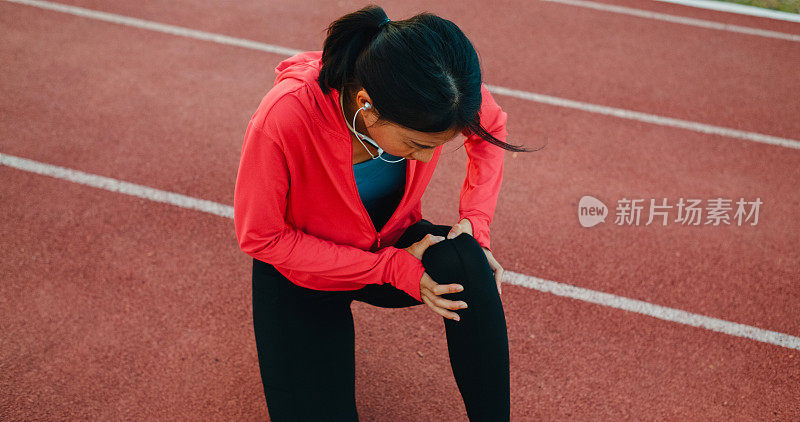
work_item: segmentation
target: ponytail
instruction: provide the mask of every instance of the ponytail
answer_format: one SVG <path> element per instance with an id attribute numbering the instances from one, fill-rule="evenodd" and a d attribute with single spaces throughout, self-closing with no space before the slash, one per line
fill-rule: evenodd
<path id="1" fill-rule="evenodd" d="M 330 24 L 327 29 L 327 36 L 324 42 L 322 58 L 322 67 L 319 74 L 319 84 L 325 94 L 329 93 L 329 87 L 334 87 L 338 90 L 348 85 L 352 85 L 356 79 L 355 70 L 357 60 L 377 34 L 386 28 L 378 27 L 388 17 L 383 9 L 377 6 L 367 7 L 344 16 Z"/>
<path id="2" fill-rule="evenodd" d="M 531 152 L 524 147 L 509 144 L 494 137 L 480 125 L 481 92 L 482 84 L 479 58 L 471 42 L 453 22 L 427 12 L 420 13 L 407 20 L 384 22 L 388 18 L 381 6 L 369 5 L 357 11 L 343 16 L 327 27 L 318 82 L 323 93 L 328 94 L 332 88 L 347 95 L 362 87 L 369 93 L 372 105 L 380 120 L 392 122 L 419 132 L 442 132 L 457 128 L 509 151 Z"/>

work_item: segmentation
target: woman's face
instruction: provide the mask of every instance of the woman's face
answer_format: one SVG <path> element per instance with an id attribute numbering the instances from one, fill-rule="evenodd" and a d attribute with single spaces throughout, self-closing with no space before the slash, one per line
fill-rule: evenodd
<path id="1" fill-rule="evenodd" d="M 379 116 L 370 109 L 365 109 L 360 111 L 356 122 L 357 130 L 373 139 L 385 152 L 392 155 L 420 161 L 428 163 L 432 158 L 435 148 L 453 139 L 459 134 L 460 130 L 454 129 L 443 132 L 420 132 L 389 122 L 377 122 Z M 363 88 L 356 96 L 356 110 L 364 106 L 367 102 L 372 103 Z M 352 114 L 349 115 L 352 120 Z"/>
<path id="2" fill-rule="evenodd" d="M 428 163 L 432 158 L 435 148 L 455 138 L 459 132 L 455 130 L 446 132 L 431 133 L 419 132 L 391 123 L 377 124 L 368 127 L 367 135 L 371 138 L 387 153 L 392 155 L 420 161 Z"/>

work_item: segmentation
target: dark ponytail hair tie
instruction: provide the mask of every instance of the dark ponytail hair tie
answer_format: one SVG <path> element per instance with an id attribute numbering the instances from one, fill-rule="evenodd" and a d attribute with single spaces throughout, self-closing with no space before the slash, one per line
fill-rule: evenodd
<path id="1" fill-rule="evenodd" d="M 378 28 L 379 30 L 383 28 L 389 21 L 390 23 L 390 19 L 387 17 L 386 19 L 379 24 L 378 23 Z"/>

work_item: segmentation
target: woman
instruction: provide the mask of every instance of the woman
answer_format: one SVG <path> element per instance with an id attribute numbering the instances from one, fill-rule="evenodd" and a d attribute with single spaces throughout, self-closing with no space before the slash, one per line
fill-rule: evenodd
<path id="1" fill-rule="evenodd" d="M 490 252 L 489 229 L 502 179 L 503 150 L 528 151 L 504 142 L 506 117 L 482 84 L 478 57 L 469 40 L 454 23 L 426 12 L 407 20 L 391 22 L 381 8 L 372 5 L 334 21 L 328 28 L 323 50 L 299 53 L 276 67 L 277 78 L 247 125 L 235 190 L 234 207 L 235 230 L 241 249 L 253 258 L 253 320 L 262 381 L 271 420 L 356 421 L 354 328 L 350 305 L 353 299 L 381 307 L 399 308 L 424 304 L 444 318 L 451 366 L 470 420 L 508 421 L 510 412 L 508 339 L 502 304 L 499 297 L 503 269 Z M 437 226 L 422 218 L 420 200 L 431 177 L 444 144 L 463 134 L 469 162 L 460 198 L 458 224 Z"/>

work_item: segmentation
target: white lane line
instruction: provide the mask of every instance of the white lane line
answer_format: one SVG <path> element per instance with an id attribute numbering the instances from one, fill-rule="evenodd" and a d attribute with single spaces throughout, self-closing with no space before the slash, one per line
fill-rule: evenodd
<path id="1" fill-rule="evenodd" d="M 800 350 L 800 338 L 786 334 L 657 305 L 646 302 L 547 280 L 506 270 L 504 282 L 552 294 L 646 315 L 663 320 L 706 329 L 730 335 L 788 348 Z M 173 205 L 183 208 L 196 210 L 231 219 L 233 218 L 233 207 L 217 203 L 114 179 L 0 153 L 0 164 L 21 170 L 65 180 L 97 188 Z"/>
<path id="2" fill-rule="evenodd" d="M 545 104 L 574 109 L 669 127 L 674 127 L 704 133 L 796 149 L 800 149 L 800 141 L 752 132 L 744 131 L 690 121 L 588 103 L 524 91 L 494 86 L 487 84 L 487 88 L 494 93 Z M 196 39 L 224 44 L 289 56 L 296 54 L 302 51 L 278 46 L 175 26 L 142 20 L 83 8 L 36 0 L 4 0 L 11 2 L 28 5 L 94 19 Z"/>
<path id="3" fill-rule="evenodd" d="M 632 120 L 664 126 L 685 129 L 693 131 L 750 141 L 796 149 L 800 149 L 800 141 L 752 132 L 744 131 L 674 118 L 588 103 L 551 96 L 485 84 L 490 92 L 526 100 L 552 105 Z"/>
<path id="4" fill-rule="evenodd" d="M 727 12 L 774 19 L 795 22 L 800 22 L 800 15 L 792 13 L 748 5 L 724 2 L 713 0 L 654 0 L 657 1 L 671 3 L 698 8 Z"/>
<path id="5" fill-rule="evenodd" d="M 21 4 L 97 20 L 179 36 L 222 44 L 230 45 L 277 54 L 291 56 L 302 51 L 234 37 L 166 24 L 110 13 L 45 1 L 33 0 L 4 0 L 8 2 Z"/>
<path id="6" fill-rule="evenodd" d="M 144 186 L 115 179 L 58 166 L 0 153 L 0 164 L 22 170 L 97 188 L 173 205 L 183 208 L 201 211 L 223 217 L 233 218 L 233 207 L 221 204 Z"/>
<path id="7" fill-rule="evenodd" d="M 542 1 L 562 4 L 627 15 L 703 28 L 719 30 L 737 33 L 791 41 L 800 42 L 800 35 L 779 32 L 718 22 L 693 18 L 684 17 L 660 13 L 650 11 L 583 0 L 540 0 Z"/>
<path id="8" fill-rule="evenodd" d="M 552 281 L 546 280 L 532 276 L 506 271 L 505 282 L 561 296 L 646 315 L 663 320 L 706 329 L 734 336 L 745 338 L 788 348 L 800 350 L 800 338 L 782 333 L 759 328 L 658 305 L 647 302 Z"/>

